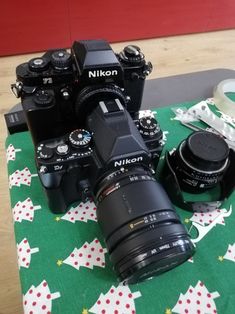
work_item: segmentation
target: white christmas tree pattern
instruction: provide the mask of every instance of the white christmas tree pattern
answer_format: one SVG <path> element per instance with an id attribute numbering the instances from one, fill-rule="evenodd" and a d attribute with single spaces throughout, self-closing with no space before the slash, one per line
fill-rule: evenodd
<path id="1" fill-rule="evenodd" d="M 98 239 L 96 237 L 91 243 L 85 242 L 82 247 L 78 249 L 74 247 L 74 249 L 71 253 L 62 263 L 67 264 L 73 267 L 78 270 L 81 266 L 93 269 L 94 266 L 96 266 L 104 268 L 105 266 L 105 253 L 107 253 L 107 249 L 102 247 Z M 59 260 L 56 264 L 61 265 L 60 261 Z"/>
<path id="2" fill-rule="evenodd" d="M 47 314 L 51 313 L 52 307 L 52 301 L 60 297 L 60 293 L 59 292 L 51 293 L 48 284 L 44 279 L 36 288 L 33 284 L 23 297 L 24 314 L 43 314 L 43 313 Z"/>
<path id="3" fill-rule="evenodd" d="M 199 208 L 199 212 L 195 211 L 194 215 L 189 219 L 194 222 L 192 222 L 192 224 L 191 228 L 189 230 L 190 232 L 192 227 L 196 228 L 198 232 L 198 234 L 197 238 L 193 239 L 192 240 L 193 243 L 196 243 L 202 240 L 206 235 L 211 230 L 218 224 L 222 224 L 225 225 L 224 218 L 230 216 L 232 212 L 232 206 L 231 204 L 229 210 L 223 209 L 221 209 L 203 208 L 203 210 Z"/>
<path id="4" fill-rule="evenodd" d="M 190 257 L 187 261 L 191 263 L 194 263 L 194 261 L 193 257 Z"/>
<path id="5" fill-rule="evenodd" d="M 61 219 L 69 221 L 73 223 L 77 222 L 75 221 L 80 221 L 87 222 L 88 220 L 97 221 L 96 210 L 96 206 L 93 201 L 90 200 L 85 203 L 81 202 L 78 206 L 74 207 L 71 208 L 65 215 L 61 217 Z"/>
<path id="6" fill-rule="evenodd" d="M 29 268 L 31 260 L 31 254 L 37 253 L 39 250 L 39 248 L 31 248 L 27 239 L 28 238 L 24 238 L 18 245 L 17 243 L 17 247 L 18 263 L 19 267 Z"/>
<path id="7" fill-rule="evenodd" d="M 228 248 L 224 256 L 223 255 L 223 259 L 225 259 L 235 262 L 235 243 L 232 245 L 230 245 L 229 243 Z"/>
<path id="8" fill-rule="evenodd" d="M 29 169 L 27 167 L 22 170 L 17 170 L 12 174 L 9 177 L 9 187 L 11 190 L 12 186 L 15 186 L 20 187 L 21 185 L 25 185 L 29 186 L 31 185 L 31 181 L 32 177 L 35 177 L 39 175 L 35 174 L 31 174 Z"/>
<path id="9" fill-rule="evenodd" d="M 213 220 L 219 216 L 220 215 L 221 217 L 221 219 L 216 223 L 220 224 L 225 225 L 225 223 L 223 215 L 220 214 L 225 213 L 227 212 L 226 209 L 222 209 L 216 208 L 216 209 L 209 207 L 205 205 L 206 206 L 202 206 L 196 210 L 195 211 L 193 215 L 190 219 L 190 221 L 195 222 L 203 226 L 207 225 L 213 222 Z"/>
<path id="10" fill-rule="evenodd" d="M 129 287 L 124 285 L 120 285 L 117 287 L 112 286 L 106 294 L 101 293 L 98 299 L 94 305 L 89 309 L 89 312 L 97 314 L 134 314 L 136 313 L 135 304 L 134 300 L 142 295 L 139 291 L 132 293 Z"/>
<path id="11" fill-rule="evenodd" d="M 197 284 L 194 289 L 194 287 L 190 286 L 185 294 L 181 293 L 177 302 L 172 310 L 173 313 L 184 314 L 216 314 L 217 312 L 216 305 L 214 301 L 214 299 L 220 296 L 218 292 L 216 292 L 210 293 L 204 284 L 200 281 L 199 280 Z"/>
<path id="12" fill-rule="evenodd" d="M 37 210 L 41 208 L 41 206 L 34 206 L 31 199 L 29 197 L 22 202 L 18 201 L 12 210 L 13 214 L 13 218 L 15 222 L 19 222 L 20 223 L 24 220 L 30 221 L 32 222 L 34 218 L 35 209 L 36 210 Z"/>
<path id="13" fill-rule="evenodd" d="M 9 145 L 8 145 L 6 153 L 7 163 L 10 161 L 14 161 L 16 158 L 16 154 L 17 152 L 21 152 L 21 149 L 15 149 L 13 145 L 11 144 Z"/>

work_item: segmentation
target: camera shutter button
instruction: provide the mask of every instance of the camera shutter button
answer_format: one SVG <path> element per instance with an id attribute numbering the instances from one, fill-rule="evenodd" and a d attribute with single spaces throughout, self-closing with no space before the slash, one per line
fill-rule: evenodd
<path id="1" fill-rule="evenodd" d="M 59 155 L 67 155 L 69 151 L 69 146 L 66 144 L 59 144 L 56 149 L 56 153 Z"/>

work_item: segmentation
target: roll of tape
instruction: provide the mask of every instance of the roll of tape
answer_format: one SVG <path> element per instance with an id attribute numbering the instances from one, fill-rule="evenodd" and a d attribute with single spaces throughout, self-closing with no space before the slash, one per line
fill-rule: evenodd
<path id="1" fill-rule="evenodd" d="M 234 92 L 235 94 L 235 79 L 229 79 L 222 81 L 215 87 L 214 92 L 214 101 L 217 107 L 224 113 L 232 117 L 233 118 L 235 118 L 235 102 L 230 99 L 226 94 L 226 93 L 230 92 Z"/>

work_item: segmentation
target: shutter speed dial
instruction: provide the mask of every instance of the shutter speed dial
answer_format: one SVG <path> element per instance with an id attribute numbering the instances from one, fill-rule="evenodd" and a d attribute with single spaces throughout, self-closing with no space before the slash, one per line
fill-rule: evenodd
<path id="1" fill-rule="evenodd" d="M 157 134 L 160 129 L 160 128 L 155 118 L 151 117 L 144 117 L 139 120 L 139 130 L 142 135 L 151 136 Z"/>
<path id="2" fill-rule="evenodd" d="M 55 69 L 61 70 L 65 70 L 69 68 L 71 64 L 72 59 L 71 58 L 71 54 L 69 53 L 65 50 L 58 50 L 60 51 L 56 51 L 51 55 L 51 59 L 52 65 L 53 65 Z"/>
<path id="3" fill-rule="evenodd" d="M 90 144 L 91 140 L 91 135 L 87 130 L 83 129 L 77 129 L 70 133 L 69 138 L 69 140 L 72 145 L 73 146 L 77 148 L 84 148 L 88 146 Z"/>

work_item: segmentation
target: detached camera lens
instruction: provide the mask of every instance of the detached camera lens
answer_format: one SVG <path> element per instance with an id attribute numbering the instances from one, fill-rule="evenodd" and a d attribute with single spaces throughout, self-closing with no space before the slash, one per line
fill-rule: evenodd
<path id="1" fill-rule="evenodd" d="M 102 229 L 110 255 L 110 258 L 120 279 L 128 283 L 135 283 L 169 270 L 184 262 L 194 254 L 194 247 L 185 228 L 182 224 L 180 220 L 161 185 L 157 182 L 150 173 L 142 168 L 134 168 L 131 170 L 117 171 L 107 176 L 100 182 L 97 190 L 96 197 L 98 202 L 97 211 L 98 220 Z"/>
<path id="2" fill-rule="evenodd" d="M 182 189 L 188 192 L 199 193 L 207 189 L 215 187 L 221 180 L 229 164 L 229 148 L 226 142 L 219 136 L 206 131 L 199 131 L 192 134 L 185 140 L 181 143 L 173 155 L 176 174 Z"/>

